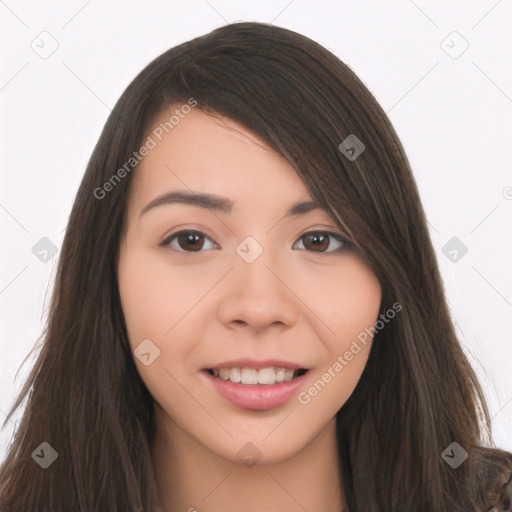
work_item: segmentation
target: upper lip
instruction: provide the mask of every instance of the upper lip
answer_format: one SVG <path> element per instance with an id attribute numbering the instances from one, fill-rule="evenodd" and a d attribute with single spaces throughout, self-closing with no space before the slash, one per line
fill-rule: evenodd
<path id="1" fill-rule="evenodd" d="M 308 368 L 302 365 L 293 362 L 276 359 L 257 360 L 246 358 L 240 358 L 226 361 L 216 364 L 205 369 L 237 368 L 251 368 L 260 369 L 270 367 L 286 368 L 295 370 L 302 369 L 308 370 Z"/>

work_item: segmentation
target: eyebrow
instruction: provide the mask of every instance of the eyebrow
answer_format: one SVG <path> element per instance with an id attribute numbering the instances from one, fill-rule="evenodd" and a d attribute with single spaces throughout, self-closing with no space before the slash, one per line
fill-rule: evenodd
<path id="1" fill-rule="evenodd" d="M 231 214 L 234 204 L 230 199 L 223 197 L 207 193 L 199 193 L 183 191 L 171 191 L 156 198 L 147 204 L 141 211 L 139 218 L 149 211 L 160 206 L 179 203 L 184 204 L 188 204 L 228 215 Z M 313 210 L 318 209 L 326 211 L 322 206 L 315 202 L 311 201 L 301 202 L 300 201 L 291 205 L 283 217 L 284 218 L 305 214 Z"/>

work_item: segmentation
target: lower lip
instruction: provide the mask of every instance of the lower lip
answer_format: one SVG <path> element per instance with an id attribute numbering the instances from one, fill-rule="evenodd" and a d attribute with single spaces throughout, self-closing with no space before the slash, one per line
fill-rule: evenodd
<path id="1" fill-rule="evenodd" d="M 290 381 L 272 385 L 247 385 L 235 383 L 213 376 L 206 371 L 202 371 L 222 396 L 238 407 L 251 410 L 267 410 L 284 405 L 297 392 L 304 382 L 308 372 Z"/>

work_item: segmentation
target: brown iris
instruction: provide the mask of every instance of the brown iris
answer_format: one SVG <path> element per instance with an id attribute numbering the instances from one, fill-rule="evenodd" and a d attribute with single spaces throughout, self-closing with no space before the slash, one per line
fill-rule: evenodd
<path id="1" fill-rule="evenodd" d="M 178 242 L 180 247 L 186 250 L 196 251 L 200 251 L 204 243 L 204 237 L 199 234 L 191 232 L 183 232 L 178 235 Z"/>
<path id="2" fill-rule="evenodd" d="M 329 244 L 329 236 L 324 233 L 310 233 L 312 234 L 307 234 L 303 236 L 304 242 L 304 248 L 311 250 L 315 248 L 320 248 L 322 253 L 328 248 Z"/>

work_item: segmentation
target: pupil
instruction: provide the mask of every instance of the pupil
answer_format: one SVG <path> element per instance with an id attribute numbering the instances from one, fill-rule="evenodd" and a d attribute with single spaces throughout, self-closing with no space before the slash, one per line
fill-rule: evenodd
<path id="1" fill-rule="evenodd" d="M 200 250 L 203 244 L 201 243 L 198 247 L 197 243 L 199 238 L 201 238 L 200 235 L 192 233 L 185 233 L 181 235 L 180 235 L 179 239 L 181 247 L 184 248 L 190 248 L 193 250 Z M 190 247 L 186 247 L 188 243 L 189 245 L 190 243 Z"/>
<path id="2" fill-rule="evenodd" d="M 324 250 L 327 249 L 328 245 L 328 239 L 325 235 L 319 234 L 321 235 L 314 234 L 312 235 L 308 235 L 307 239 L 311 240 L 313 246 Z M 318 242 L 320 241 L 319 240 L 323 239 L 323 241 Z"/>

